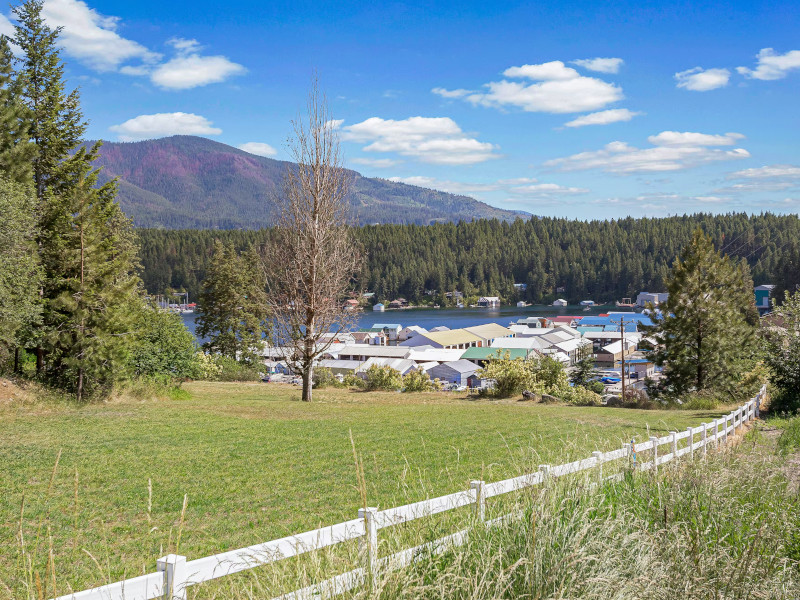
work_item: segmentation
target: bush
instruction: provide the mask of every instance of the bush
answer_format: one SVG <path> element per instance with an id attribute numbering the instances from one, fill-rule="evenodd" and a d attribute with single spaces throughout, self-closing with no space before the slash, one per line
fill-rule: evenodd
<path id="1" fill-rule="evenodd" d="M 790 420 L 787 426 L 782 433 L 778 441 L 778 448 L 782 454 L 787 454 L 800 449 L 800 417 L 795 417 Z"/>
<path id="2" fill-rule="evenodd" d="M 605 390 L 605 387 L 603 383 L 599 381 L 593 381 L 588 386 L 584 386 L 588 389 L 597 394 L 603 394 Z"/>
<path id="3" fill-rule="evenodd" d="M 347 373 L 344 377 L 342 383 L 343 387 L 362 389 L 365 387 L 365 383 L 363 379 L 359 377 L 352 373 Z"/>
<path id="4" fill-rule="evenodd" d="M 143 306 L 141 311 L 136 316 L 136 330 L 131 339 L 126 361 L 128 370 L 134 379 L 152 380 L 161 385 L 171 386 L 178 385 L 186 378 L 196 378 L 199 374 L 199 366 L 196 356 L 197 352 L 194 337 L 188 330 L 179 315 L 152 306 Z"/>
<path id="5" fill-rule="evenodd" d="M 325 367 L 318 367 L 314 369 L 312 379 L 314 387 L 320 389 L 327 387 L 341 387 L 342 385 L 330 369 Z"/>
<path id="6" fill-rule="evenodd" d="M 678 408 L 686 410 L 714 410 L 719 406 L 720 402 L 718 398 L 714 393 L 708 392 L 696 392 L 689 395 L 685 401 L 681 404 L 675 404 Z"/>
<path id="7" fill-rule="evenodd" d="M 627 408 L 643 409 L 648 410 L 655 408 L 654 403 L 649 398 L 647 393 L 643 390 L 632 388 L 627 388 L 624 397 L 622 398 L 623 406 Z"/>
<path id="8" fill-rule="evenodd" d="M 778 415 L 785 414 L 800 414 L 800 390 L 795 390 L 783 389 L 777 388 L 770 399 L 768 409 L 770 413 Z"/>
<path id="9" fill-rule="evenodd" d="M 498 350 L 496 359 L 489 362 L 479 373 L 479 378 L 495 381 L 494 387 L 482 392 L 497 398 L 505 398 L 521 394 L 525 389 L 536 394 L 548 394 L 560 397 L 569 389 L 566 373 L 562 365 L 556 360 L 546 356 L 536 359 L 510 359 L 509 353 Z"/>
<path id="10" fill-rule="evenodd" d="M 420 370 L 412 370 L 402 378 L 403 386 L 403 392 L 426 392 L 437 391 L 440 387 L 439 380 L 432 381 L 427 372 Z"/>
<path id="11" fill-rule="evenodd" d="M 215 364 L 220 368 L 220 372 L 212 379 L 216 381 L 227 382 L 236 382 L 261 381 L 261 374 L 257 371 L 253 365 L 245 364 L 228 357 L 217 355 L 213 357 Z"/>
<path id="12" fill-rule="evenodd" d="M 575 387 L 570 387 L 562 393 L 561 397 L 568 403 L 577 406 L 598 406 L 601 402 L 601 397 L 594 392 L 580 385 L 573 386 Z"/>
<path id="13" fill-rule="evenodd" d="M 365 383 L 364 388 L 369 391 L 383 390 L 388 391 L 396 391 L 403 387 L 403 377 L 398 371 L 388 366 L 373 365 L 365 371 Z"/>
<path id="14" fill-rule="evenodd" d="M 204 380 L 215 380 L 222 372 L 222 366 L 217 363 L 214 357 L 203 352 L 197 352 L 195 356 L 197 368 L 196 378 Z"/>

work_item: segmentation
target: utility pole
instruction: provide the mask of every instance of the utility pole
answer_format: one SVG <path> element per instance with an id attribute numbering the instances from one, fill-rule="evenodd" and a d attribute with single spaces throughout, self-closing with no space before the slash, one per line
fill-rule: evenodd
<path id="1" fill-rule="evenodd" d="M 626 339 L 625 324 L 624 317 L 620 317 L 619 326 L 620 324 L 622 350 L 621 355 L 621 371 L 622 393 L 622 402 L 625 403 L 625 393 L 626 389 L 625 378 L 625 361 Z M 628 324 L 633 323 L 633 319 L 632 321 L 627 321 Z"/>

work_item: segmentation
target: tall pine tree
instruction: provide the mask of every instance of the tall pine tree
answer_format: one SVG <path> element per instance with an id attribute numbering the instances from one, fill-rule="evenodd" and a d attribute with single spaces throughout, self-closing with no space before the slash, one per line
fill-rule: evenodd
<path id="1" fill-rule="evenodd" d="M 43 0 L 29 0 L 12 9 L 17 21 L 13 41 L 23 52 L 17 64 L 15 89 L 25 106 L 29 138 L 33 145 L 32 174 L 38 205 L 38 247 L 45 280 L 40 292 L 42 307 L 42 324 L 32 342 L 37 348 L 37 371 L 67 389 L 75 391 L 79 399 L 113 381 L 126 331 L 131 327 L 129 303 L 139 302 L 136 247 L 130 223 L 115 201 L 116 184 L 112 182 L 99 187 L 92 163 L 97 156 L 99 143 L 88 149 L 81 144 L 86 125 L 81 111 L 78 90 L 67 92 L 57 41 L 61 28 L 51 29 L 42 18 Z"/>
<path id="2" fill-rule="evenodd" d="M 668 390 L 677 394 L 692 391 L 710 390 L 721 392 L 731 392 L 739 377 L 752 366 L 755 350 L 755 328 L 758 318 L 754 303 L 753 282 L 745 262 L 736 263 L 716 250 L 710 237 L 698 228 L 689 244 L 675 262 L 667 280 L 668 300 L 659 305 L 659 311 L 654 317 L 655 326 L 653 330 L 660 344 L 654 355 L 657 364 L 663 365 Z"/>
<path id="3" fill-rule="evenodd" d="M 140 300 L 137 293 L 139 279 L 132 270 L 137 261 L 133 230 L 114 199 L 114 186 L 94 188 L 90 177 L 80 181 L 76 186 L 56 199 L 61 215 L 68 215 L 67 222 L 59 228 L 60 276 L 52 285 L 59 293 L 50 303 L 49 317 L 54 328 L 48 341 L 52 353 L 50 373 L 62 387 L 75 392 L 78 401 L 113 384 L 121 374 L 121 366 L 127 349 L 127 335 L 132 329 L 131 319 Z"/>
<path id="4" fill-rule="evenodd" d="M 26 184 L 30 183 L 32 174 L 31 163 L 35 150 L 34 146 L 29 142 L 28 129 L 28 112 L 19 95 L 19 86 L 13 72 L 14 57 L 7 37 L 3 34 L 0 38 L 0 170 L 6 178 L 12 181 Z"/>
<path id="5" fill-rule="evenodd" d="M 200 295 L 198 325 L 197 332 L 200 337 L 209 337 L 210 341 L 204 345 L 206 349 L 233 358 L 250 362 L 256 360 L 255 347 L 261 343 L 269 313 L 264 279 L 257 254 L 252 248 L 241 254 L 236 251 L 232 244 L 215 241 L 213 254 Z"/>

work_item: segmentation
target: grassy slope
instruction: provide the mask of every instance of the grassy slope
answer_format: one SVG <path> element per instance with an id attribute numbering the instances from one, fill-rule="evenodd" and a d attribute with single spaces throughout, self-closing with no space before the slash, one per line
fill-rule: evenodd
<path id="1" fill-rule="evenodd" d="M 592 450 L 617 448 L 624 439 L 646 439 L 650 431 L 663 432 L 707 420 L 708 413 L 642 411 L 533 405 L 527 403 L 472 401 L 445 394 L 405 395 L 322 390 L 311 405 L 300 403 L 297 389 L 265 384 L 194 384 L 187 386 L 194 398 L 183 401 L 120 402 L 81 408 L 45 405 L 23 408 L 0 405 L 0 460 L 4 473 L 0 501 L 0 580 L 9 580 L 14 569 L 16 533 L 23 496 L 25 500 L 25 533 L 30 552 L 41 521 L 43 533 L 50 526 L 58 571 L 77 589 L 104 581 L 83 548 L 92 553 L 106 575 L 115 578 L 153 570 L 156 558 L 175 541 L 184 493 L 189 499 L 180 551 L 191 559 L 355 517 L 359 502 L 349 431 L 363 456 L 370 504 L 386 507 L 467 488 L 469 479 L 497 480 L 536 468 L 540 462 L 561 462 L 574 456 L 587 456 Z M 59 449 L 61 456 L 51 495 L 46 492 Z M 153 481 L 152 511 L 148 517 L 148 477 Z M 79 482 L 75 504 L 75 472 Z"/>

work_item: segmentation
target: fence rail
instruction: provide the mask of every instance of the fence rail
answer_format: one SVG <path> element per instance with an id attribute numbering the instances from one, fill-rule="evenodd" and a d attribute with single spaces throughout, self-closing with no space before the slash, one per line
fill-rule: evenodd
<path id="1" fill-rule="evenodd" d="M 381 511 L 370 507 L 359 509 L 358 518 L 326 527 L 239 549 L 189 561 L 185 556 L 171 554 L 157 560 L 157 570 L 152 573 L 91 589 L 62 596 L 55 600 L 149 600 L 159 598 L 185 600 L 188 587 L 245 570 L 261 566 L 356 539 L 360 539 L 364 565 L 314 585 L 285 594 L 281 598 L 300 600 L 333 596 L 372 582 L 380 570 L 395 570 L 410 565 L 421 552 L 436 554 L 465 543 L 469 536 L 470 528 L 386 557 L 378 558 L 378 530 L 467 506 L 472 506 L 477 520 L 485 526 L 496 525 L 514 516 L 506 515 L 490 520 L 485 519 L 486 499 L 542 484 L 550 478 L 557 478 L 597 468 L 597 482 L 622 478 L 622 473 L 604 477 L 603 464 L 627 458 L 637 470 L 658 469 L 661 465 L 688 454 L 692 457 L 698 449 L 705 456 L 709 446 L 717 447 L 746 423 L 758 417 L 761 403 L 766 393 L 764 385 L 756 396 L 730 413 L 708 423 L 636 444 L 632 441 L 619 449 L 607 452 L 594 452 L 591 457 L 556 466 L 541 465 L 536 472 L 492 483 L 472 481 L 468 490 Z M 651 452 L 651 461 L 638 460 L 643 452 Z M 659 448 L 668 444 L 668 451 L 661 455 Z M 686 440 L 682 448 L 678 448 L 678 441 Z"/>

